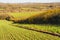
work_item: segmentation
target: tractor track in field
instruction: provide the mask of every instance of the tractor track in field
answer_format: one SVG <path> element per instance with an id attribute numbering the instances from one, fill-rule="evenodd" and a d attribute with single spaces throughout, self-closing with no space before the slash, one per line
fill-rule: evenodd
<path id="1" fill-rule="evenodd" d="M 60 37 L 60 34 L 56 33 L 48 32 L 49 31 L 38 30 L 33 28 L 29 28 L 25 26 L 17 26 L 20 28 L 27 29 L 25 30 L 30 30 L 43 33 L 48 34 L 55 36 Z M 18 25 L 14 25 L 12 26 L 16 26 Z"/>

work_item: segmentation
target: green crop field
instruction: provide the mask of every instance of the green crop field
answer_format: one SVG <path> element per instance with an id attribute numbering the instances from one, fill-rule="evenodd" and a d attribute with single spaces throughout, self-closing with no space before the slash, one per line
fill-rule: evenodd
<path id="1" fill-rule="evenodd" d="M 38 24 L 13 24 L 14 26 L 18 26 L 19 27 L 23 25 L 25 27 L 34 29 L 39 30 L 45 31 L 49 32 L 56 33 L 60 34 L 60 26 L 59 25 L 55 25 L 45 24 L 36 25 Z"/>
<path id="2" fill-rule="evenodd" d="M 60 37 L 54 36 L 52 35 L 39 32 L 37 32 L 35 31 L 22 28 L 20 28 L 18 27 L 20 25 L 16 26 L 18 24 L 12 24 L 14 23 L 12 22 L 11 22 L 4 20 L 0 20 L 0 40 L 60 40 Z M 35 25 L 32 25 L 26 24 L 28 25 L 24 24 L 25 25 L 22 24 L 20 24 L 21 27 L 21 25 L 24 26 L 24 25 L 29 26 L 33 26 L 32 27 L 37 29 L 35 26 Z M 44 28 L 44 24 L 42 27 L 42 25 L 36 25 L 38 27 L 41 28 L 43 27 L 43 29 L 45 29 L 47 28 Z M 52 30 L 56 28 L 52 27 L 54 28 L 50 30 Z M 51 26 L 50 25 L 50 27 L 51 27 Z M 58 28 L 58 27 L 57 26 L 57 28 Z M 48 30 L 49 30 L 49 29 L 48 28 Z M 54 32 L 55 32 L 55 31 L 54 30 Z M 30 28 L 30 27 L 29 27 L 29 28 Z"/>
<path id="3" fill-rule="evenodd" d="M 41 11 L 34 12 L 36 11 L 32 12 L 26 12 L 14 13 L 6 13 L 9 15 L 13 16 L 14 18 L 10 20 L 24 20 L 34 15 L 42 13 L 42 11 L 40 12 Z"/>
<path id="4" fill-rule="evenodd" d="M 8 17 L 10 16 L 12 16 L 12 18 L 10 18 L 10 20 L 8 21 L 7 20 L 0 20 L 0 40 L 60 40 L 60 25 L 52 25 L 52 24 L 29 24 L 28 22 L 27 24 L 24 24 L 24 22 L 22 22 L 22 24 L 19 22 L 17 22 L 23 20 L 23 21 L 27 19 L 29 19 L 29 22 L 31 22 L 31 21 L 33 22 L 34 20 L 37 19 L 37 18 L 40 19 L 40 18 L 44 18 L 44 19 L 46 18 L 46 21 L 48 18 L 53 17 L 53 15 L 55 15 L 54 13 L 55 13 L 55 10 L 52 11 L 52 13 L 49 10 L 47 12 L 46 11 L 40 11 L 40 12 L 38 11 L 37 12 L 20 12 L 20 13 L 6 13 L 6 14 L 2 13 L 2 16 L 0 14 L 1 18 L 3 18 L 4 19 L 5 16 L 5 19 L 8 18 L 9 19 Z M 57 14 L 56 15 L 58 15 L 60 12 L 57 12 Z M 14 23 L 15 20 L 17 23 Z M 48 33 L 44 33 L 44 32 L 48 32 Z M 50 13 L 52 14 L 49 16 Z M 3 17 L 3 14 L 4 14 L 4 17 Z M 42 30 L 43 32 L 40 32 Z M 55 35 L 58 34 L 58 36 Z M 12 22 L 11 20 L 13 20 Z M 49 13 L 50 12 L 50 13 Z M 49 13 L 49 14 L 48 13 Z M 51 15 L 52 15 L 52 16 Z M 32 20 L 33 20 L 33 21 Z"/>
<path id="5" fill-rule="evenodd" d="M 1 3 L 0 6 L 0 40 L 60 40 L 60 3 L 40 3 L 42 4 L 38 3 L 32 3 L 30 4 L 31 3 L 26 4 L 28 3 L 18 4 L 10 4 L 6 3 L 8 4 Z"/>

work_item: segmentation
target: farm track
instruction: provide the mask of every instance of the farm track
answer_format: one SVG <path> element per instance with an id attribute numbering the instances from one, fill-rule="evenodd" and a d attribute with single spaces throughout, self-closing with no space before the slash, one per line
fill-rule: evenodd
<path id="1" fill-rule="evenodd" d="M 56 33 L 48 32 L 49 31 L 38 30 L 33 28 L 29 28 L 25 26 L 18 26 L 21 28 L 34 31 L 43 33 L 48 34 L 55 36 L 56 36 L 60 37 L 60 34 Z"/>

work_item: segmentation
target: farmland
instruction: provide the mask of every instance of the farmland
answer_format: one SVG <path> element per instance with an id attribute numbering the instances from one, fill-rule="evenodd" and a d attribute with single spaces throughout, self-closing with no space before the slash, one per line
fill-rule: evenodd
<path id="1" fill-rule="evenodd" d="M 60 4 L 58 3 L 50 3 L 52 4 L 48 3 L 45 4 L 41 3 L 35 3 L 29 4 L 31 3 L 25 4 L 3 4 L 5 3 L 2 4 L 1 2 L 0 7 L 0 40 L 60 40 Z"/>
<path id="2" fill-rule="evenodd" d="M 4 20 L 0 20 L 0 32 L 1 36 L 0 34 L 0 40 L 56 40 L 60 40 L 60 38 L 56 36 L 54 36 L 47 34 L 39 32 L 33 31 L 34 30 L 29 30 L 21 28 L 17 27 L 19 26 L 12 26 L 17 24 L 13 24 L 13 22 L 11 22 Z M 25 25 L 24 23 L 23 27 Z M 31 26 L 33 26 L 32 24 Z M 4 24 L 3 25 L 3 23 L 4 23 Z M 44 27 L 44 26 L 43 25 L 43 27 Z M 48 37 L 47 38 L 47 36 L 48 36 Z M 54 39 L 52 39 L 52 38 L 53 38 Z"/>

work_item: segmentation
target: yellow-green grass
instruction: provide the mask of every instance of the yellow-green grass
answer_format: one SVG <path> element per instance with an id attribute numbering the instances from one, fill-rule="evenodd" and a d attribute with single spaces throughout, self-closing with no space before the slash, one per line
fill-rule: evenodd
<path id="1" fill-rule="evenodd" d="M 10 15 L 14 17 L 13 19 L 16 20 L 23 20 L 28 18 L 34 15 L 42 13 L 38 11 L 36 12 L 26 12 L 14 13 L 8 13 L 6 14 Z"/>
<path id="2" fill-rule="evenodd" d="M 19 26 L 25 26 L 23 27 L 33 28 L 39 30 L 48 31 L 49 32 L 56 33 L 60 34 L 60 26 L 54 25 L 43 25 L 29 24 L 13 24 L 13 22 L 9 21 L 11 22 L 4 20 L 0 20 L 0 40 L 60 40 L 60 38 L 56 36 L 51 35 L 39 32 L 37 32 L 35 31 L 22 28 L 19 28 Z M 13 19 L 16 20 L 23 20 L 28 18 L 34 15 L 39 15 L 41 12 L 37 11 L 39 12 L 27 12 L 13 13 L 6 13 L 14 17 Z M 42 14 L 44 12 L 43 10 Z M 34 16 L 34 17 L 35 17 L 36 16 Z"/>
<path id="3" fill-rule="evenodd" d="M 11 15 L 15 17 L 29 17 L 38 13 L 41 13 L 39 11 L 37 12 L 26 12 L 14 13 L 8 13 Z"/>
<path id="4" fill-rule="evenodd" d="M 33 31 L 32 30 L 28 30 L 21 28 L 13 26 L 11 25 L 13 25 L 12 22 L 11 22 L 4 20 L 0 20 L 0 40 L 60 40 L 60 38 L 56 36 L 54 36 L 47 34 L 42 33 Z"/>
<path id="5" fill-rule="evenodd" d="M 59 25 L 55 25 L 47 24 L 39 24 L 41 25 L 33 24 L 12 24 L 18 27 L 22 26 L 33 29 L 45 31 L 53 33 L 57 33 L 60 34 L 60 26 Z"/>

